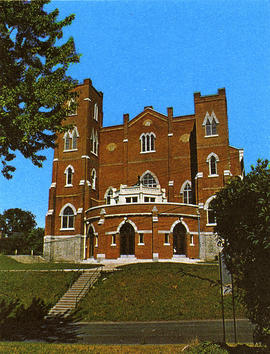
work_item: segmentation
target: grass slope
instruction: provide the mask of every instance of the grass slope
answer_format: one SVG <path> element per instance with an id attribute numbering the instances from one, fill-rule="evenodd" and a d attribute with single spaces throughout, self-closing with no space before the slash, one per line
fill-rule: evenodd
<path id="1" fill-rule="evenodd" d="M 55 263 L 51 262 L 45 263 L 35 263 L 27 264 L 18 262 L 15 260 L 4 255 L 0 255 L 0 270 L 49 270 L 76 269 L 86 269 L 90 268 L 97 267 L 97 265 L 88 264 L 72 263 Z"/>
<path id="2" fill-rule="evenodd" d="M 109 274 L 105 274 L 96 284 L 80 304 L 78 309 L 74 315 L 76 320 L 91 321 L 139 321 L 174 320 L 213 319 L 220 318 L 221 314 L 220 299 L 220 288 L 218 282 L 218 267 L 215 265 L 194 265 L 170 263 L 150 263 L 148 264 L 142 264 L 128 265 L 121 268 L 122 270 Z M 231 295 L 225 296 L 225 310 L 226 318 L 232 318 Z M 237 317 L 245 317 L 243 308 L 237 303 Z"/>

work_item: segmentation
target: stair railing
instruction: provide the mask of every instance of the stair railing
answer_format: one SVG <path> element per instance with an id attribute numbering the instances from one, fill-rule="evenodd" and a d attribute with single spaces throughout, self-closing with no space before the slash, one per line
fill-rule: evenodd
<path id="1" fill-rule="evenodd" d="M 91 276 L 87 281 L 81 290 L 77 295 L 75 301 L 76 307 L 81 297 L 81 295 L 84 291 L 85 289 L 89 287 L 89 285 L 94 278 L 96 278 L 97 274 L 101 272 L 101 271 L 104 266 L 103 266 L 96 268 L 94 272 L 93 272 Z"/>

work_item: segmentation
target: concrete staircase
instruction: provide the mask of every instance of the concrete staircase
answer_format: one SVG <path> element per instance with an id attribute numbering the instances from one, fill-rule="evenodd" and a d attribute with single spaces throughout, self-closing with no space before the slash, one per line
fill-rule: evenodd
<path id="1" fill-rule="evenodd" d="M 67 317 L 73 309 L 77 306 L 79 301 L 83 298 L 89 289 L 97 281 L 100 276 L 101 271 L 102 267 L 99 267 L 88 270 L 83 271 L 83 272 L 77 280 L 68 290 L 56 304 L 53 308 L 51 308 L 46 318 L 51 319 L 57 317 Z"/>

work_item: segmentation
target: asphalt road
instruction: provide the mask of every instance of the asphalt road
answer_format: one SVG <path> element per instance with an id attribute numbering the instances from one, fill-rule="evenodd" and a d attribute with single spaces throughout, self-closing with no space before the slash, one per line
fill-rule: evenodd
<path id="1" fill-rule="evenodd" d="M 78 323 L 72 325 L 72 331 L 74 336 L 75 342 L 89 344 L 171 344 L 186 343 L 195 338 L 204 341 L 209 340 L 223 342 L 223 336 L 222 321 L 216 320 L 202 321 L 191 321 L 147 322 L 141 322 L 99 323 Z M 237 343 L 253 342 L 252 331 L 252 326 L 248 320 L 237 320 Z M 226 330 L 226 342 L 234 342 L 233 320 L 226 320 L 225 324 Z"/>

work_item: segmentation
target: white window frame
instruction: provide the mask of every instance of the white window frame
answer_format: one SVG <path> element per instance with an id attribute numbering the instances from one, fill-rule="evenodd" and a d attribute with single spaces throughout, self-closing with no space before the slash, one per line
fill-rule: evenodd
<path id="1" fill-rule="evenodd" d="M 75 98 L 72 97 L 71 99 L 67 101 L 68 109 L 70 109 L 71 103 L 75 103 L 76 102 Z M 77 105 L 74 112 L 71 112 L 67 115 L 69 116 L 73 116 L 78 114 L 77 111 L 78 106 Z"/>
<path id="2" fill-rule="evenodd" d="M 155 174 L 148 170 L 144 172 L 141 177 L 140 180 L 143 185 L 150 188 L 156 188 L 159 184 L 159 182 Z M 145 184 L 143 184 L 143 181 L 146 175 L 148 175 L 148 174 L 152 176 L 153 180 L 155 180 L 155 185 L 150 186 Z"/>
<path id="3" fill-rule="evenodd" d="M 91 171 L 91 185 L 93 190 L 97 189 L 96 188 L 97 173 L 95 168 L 94 167 Z"/>
<path id="4" fill-rule="evenodd" d="M 192 185 L 191 181 L 187 180 L 182 184 L 182 186 L 180 190 L 180 194 L 182 194 L 183 202 L 183 203 L 188 204 L 192 204 Z M 185 203 L 185 194 L 186 192 L 190 192 L 187 195 L 187 203 Z M 185 189 L 187 188 L 188 185 L 190 188 L 189 190 Z"/>
<path id="5" fill-rule="evenodd" d="M 98 106 L 96 102 L 94 105 L 94 115 L 93 119 L 96 121 L 98 121 Z"/>
<path id="6" fill-rule="evenodd" d="M 90 137 L 91 143 L 91 153 L 92 153 L 97 156 L 98 156 L 98 135 L 97 131 L 94 131 L 94 129 L 92 129 L 91 138 Z"/>
<path id="7" fill-rule="evenodd" d="M 209 209 L 210 204 L 213 200 L 214 199 L 216 198 L 216 195 L 214 195 L 209 198 L 207 200 L 204 206 L 204 210 L 206 210 L 207 216 L 207 222 L 206 226 L 215 226 L 216 224 L 216 222 L 210 223 L 209 220 L 209 210 L 213 210 L 211 209 Z"/>
<path id="8" fill-rule="evenodd" d="M 138 236 L 138 245 L 140 246 L 145 245 L 144 240 L 144 233 L 140 232 Z"/>
<path id="9" fill-rule="evenodd" d="M 205 129 L 205 137 L 217 137 L 218 135 L 218 126 L 219 122 L 213 110 L 210 116 L 208 112 L 207 111 L 202 125 Z M 210 134 L 208 134 L 207 130 L 207 126 L 210 126 Z M 215 125 L 215 132 L 213 132 L 213 122 Z"/>
<path id="10" fill-rule="evenodd" d="M 68 165 L 65 170 L 64 174 L 66 175 L 66 182 L 65 187 L 73 187 L 73 178 L 74 172 L 75 172 L 73 167 L 72 165 Z M 68 182 L 69 176 L 69 171 L 71 171 L 71 183 L 68 183 L 69 181 Z"/>
<path id="11" fill-rule="evenodd" d="M 75 218 L 77 214 L 76 209 L 71 203 L 66 203 L 62 208 L 59 214 L 59 215 L 61 218 L 61 226 L 60 231 L 68 231 L 75 230 Z M 72 217 L 73 219 L 73 227 L 64 227 L 63 222 L 64 224 L 64 217 L 67 216 L 68 218 L 67 225 L 69 225 L 69 217 Z M 73 215 L 64 215 L 64 212 L 67 207 L 70 207 L 72 209 L 73 213 Z"/>
<path id="12" fill-rule="evenodd" d="M 170 235 L 167 231 L 165 234 L 164 232 L 164 245 L 169 246 L 170 244 Z"/>
<path id="13" fill-rule="evenodd" d="M 217 177 L 218 175 L 218 168 L 217 163 L 219 162 L 219 158 L 218 155 L 213 152 L 211 153 L 207 156 L 206 162 L 208 163 L 209 167 L 209 173 L 208 177 Z M 215 173 L 212 173 L 212 169 L 211 166 L 212 162 L 212 158 L 215 158 Z"/>
<path id="14" fill-rule="evenodd" d="M 155 147 L 155 143 L 156 137 L 155 133 L 151 132 L 149 133 L 142 133 L 139 138 L 141 142 L 141 153 L 149 153 L 156 152 Z"/>
<path id="15" fill-rule="evenodd" d="M 66 152 L 77 151 L 78 149 L 77 147 L 79 134 L 78 131 L 77 127 L 73 127 L 75 128 L 71 131 L 66 131 L 63 137 L 64 141 L 64 150 L 62 151 Z M 68 141 L 68 145 L 67 147 L 67 143 Z M 75 144 L 76 141 L 76 146 Z"/>
<path id="16" fill-rule="evenodd" d="M 112 234 L 111 246 L 116 246 L 116 234 Z"/>

